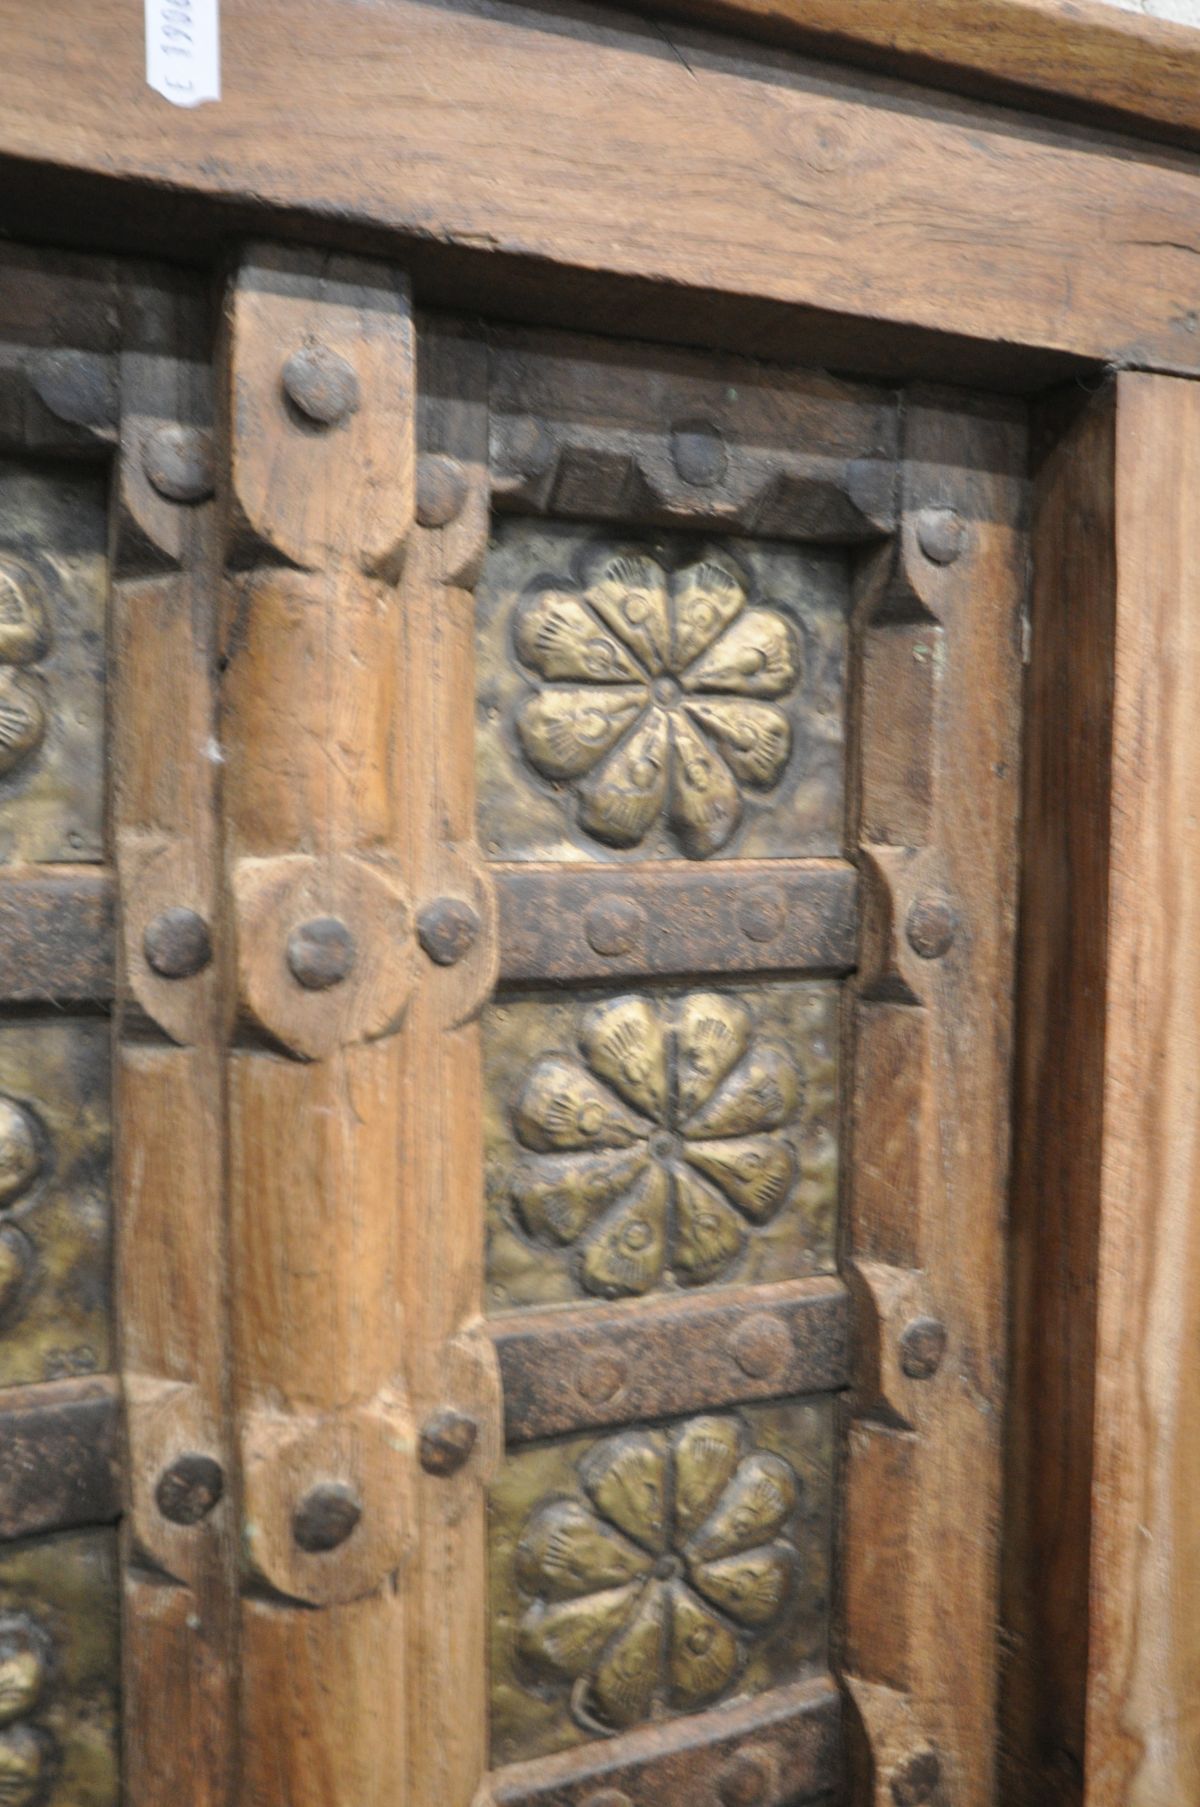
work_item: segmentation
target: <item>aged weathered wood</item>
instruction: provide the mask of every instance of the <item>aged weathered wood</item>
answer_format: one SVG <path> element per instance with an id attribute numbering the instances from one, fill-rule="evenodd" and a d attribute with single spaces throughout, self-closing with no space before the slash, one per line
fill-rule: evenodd
<path id="1" fill-rule="evenodd" d="M 121 434 L 113 520 L 111 817 L 118 882 L 119 945 L 115 1049 L 117 1308 L 127 1443 L 123 1537 L 123 1734 L 125 1786 L 131 1799 L 151 1805 L 187 1795 L 208 1807 L 226 1803 L 232 1786 L 238 1656 L 236 1634 L 237 1499 L 226 1381 L 221 964 L 217 957 L 219 877 L 216 835 L 214 529 L 212 508 L 210 332 L 199 290 L 188 281 L 131 270 L 121 287 Z M 178 923 L 193 924 L 192 958 L 184 959 Z M 164 482 L 159 462 L 170 447 L 178 480 Z"/>
<path id="2" fill-rule="evenodd" d="M 479 306 L 481 277 L 493 311 L 750 350 L 897 378 L 915 370 L 1037 388 L 1056 357 L 1200 369 L 1194 302 L 1196 168 L 1183 154 L 1131 155 L 1131 144 L 1080 130 L 1046 131 L 1008 110 L 926 96 L 700 33 L 598 12 L 566 17 L 485 4 L 357 6 L 352 0 L 254 0 L 223 21 L 224 91 L 219 106 L 173 110 L 144 85 L 143 46 L 122 0 L 69 0 L 51 38 L 22 0 L 7 0 L 0 19 L 9 75 L 0 104 L 0 154 L 6 158 L 6 213 L 12 227 L 40 233 L 51 209 L 60 237 L 214 250 L 238 222 L 402 255 L 427 301 Z"/>
<path id="3" fill-rule="evenodd" d="M 1192 1501 L 1200 1436 L 1193 1376 L 1200 1356 L 1197 1233 L 1200 1182 L 1195 1135 L 1197 769 L 1195 760 L 1197 563 L 1192 498 L 1200 478 L 1200 391 L 1190 384 L 1123 375 L 1059 439 L 1053 419 L 1037 486 L 1030 758 L 1026 796 L 1022 1020 L 1017 1105 L 1022 1130 L 1015 1188 L 1016 1310 L 1008 1606 L 1015 1642 L 1008 1706 L 1013 1800 L 1083 1802 L 1088 1807 L 1147 1807 L 1194 1798 L 1200 1785 L 1200 1543 Z"/>
<path id="4" fill-rule="evenodd" d="M 836 861 L 768 861 L 724 863 L 720 868 L 662 866 L 617 872 L 613 868 L 498 864 L 494 869 L 499 909 L 500 973 L 506 981 L 536 978 L 563 980 L 772 970 L 841 973 L 854 965 L 859 881 L 850 864 Z"/>
<path id="5" fill-rule="evenodd" d="M 0 1539 L 7 1540 L 114 1521 L 120 1512 L 119 1457 L 120 1406 L 117 1383 L 108 1376 L 95 1376 L 6 1389 L 0 1399 Z"/>
<path id="6" fill-rule="evenodd" d="M 550 1310 L 492 1322 L 502 1378 L 506 1433 L 511 1443 L 577 1428 L 659 1418 L 756 1399 L 829 1391 L 845 1385 L 848 1377 L 847 1296 L 840 1280 L 823 1278 L 725 1290 L 711 1297 L 622 1302 L 603 1309 Z"/>
<path id="7" fill-rule="evenodd" d="M 1013 961 L 1024 437 L 1019 409 L 917 390 L 907 404 L 900 539 L 865 576 L 858 614 L 861 672 L 856 702 L 860 771 L 855 813 L 867 883 L 861 970 L 851 1015 L 853 1056 L 846 1263 L 858 1306 L 853 1403 L 848 1426 L 843 1564 L 846 1670 L 863 1731 L 855 1797 L 883 1806 L 938 1794 L 979 1807 L 993 1800 L 997 1655 L 995 1630 L 1005 1329 L 1003 1232 L 1008 1145 L 1007 1095 Z"/>
<path id="8" fill-rule="evenodd" d="M 752 1802 L 757 1807 L 787 1807 L 835 1791 L 842 1779 L 841 1740 L 842 1707 L 837 1691 L 827 1680 L 782 1689 L 711 1715 L 632 1733 L 616 1747 L 596 1744 L 583 1762 L 573 1753 L 509 1767 L 481 1794 L 477 1807 L 616 1807 L 624 1800 L 664 1807 L 691 1807 L 698 1802 Z"/>
<path id="9" fill-rule="evenodd" d="M 394 1579 L 412 1539 L 413 1430 L 404 1405 L 400 1109 L 405 1060 L 399 1029 L 412 980 L 411 917 L 401 870 L 403 761 L 394 737 L 401 697 L 402 613 L 395 582 L 412 521 L 414 411 L 412 322 L 403 281 L 381 266 L 260 249 L 243 258 L 227 299 L 220 367 L 222 455 L 228 461 L 221 699 L 224 846 L 236 965 L 236 1023 L 227 1065 L 232 1375 L 243 1494 L 239 1781 L 242 1799 L 342 1807 L 372 1798 L 406 1763 L 406 1602 Z"/>

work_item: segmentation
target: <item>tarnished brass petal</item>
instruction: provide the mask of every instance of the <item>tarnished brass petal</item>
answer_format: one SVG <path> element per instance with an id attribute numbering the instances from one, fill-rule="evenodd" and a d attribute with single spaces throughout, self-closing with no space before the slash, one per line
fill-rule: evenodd
<path id="1" fill-rule="evenodd" d="M 696 1285 L 707 1283 L 726 1270 L 741 1251 L 746 1239 L 745 1226 L 730 1206 L 697 1175 L 681 1170 L 676 1177 L 676 1221 L 672 1252 L 672 1267 L 686 1283 Z"/>
<path id="2" fill-rule="evenodd" d="M 774 1216 L 788 1196 L 796 1175 L 796 1159 L 788 1144 L 763 1136 L 713 1141 L 688 1141 L 684 1150 L 686 1160 L 709 1177 L 734 1204 L 756 1223 L 764 1223 Z"/>
<path id="3" fill-rule="evenodd" d="M 599 1513 L 647 1550 L 660 1555 L 666 1550 L 669 1538 L 668 1511 L 668 1478 L 669 1454 L 666 1439 L 661 1432 L 634 1430 L 605 1440 L 590 1451 L 580 1469 L 583 1485 Z"/>
<path id="4" fill-rule="evenodd" d="M 586 599 L 603 621 L 614 631 L 651 675 L 657 675 L 665 669 L 670 657 L 670 630 L 665 573 L 652 558 L 632 552 L 618 552 L 605 560 L 585 590 Z"/>
<path id="5" fill-rule="evenodd" d="M 0 1807 L 29 1807 L 41 1796 L 46 1772 L 49 1765 L 49 1741 L 46 1735 L 25 1722 L 18 1722 L 0 1731 Z"/>
<path id="6" fill-rule="evenodd" d="M 17 1303 L 24 1288 L 31 1263 L 28 1243 L 21 1233 L 9 1224 L 0 1228 L 0 1324 L 2 1324 L 10 1308 Z"/>
<path id="7" fill-rule="evenodd" d="M 647 1163 L 644 1151 L 637 1149 L 628 1152 L 614 1151 L 590 1155 L 540 1156 L 519 1166 L 510 1181 L 513 1203 L 524 1228 L 533 1236 L 566 1245 L 575 1242 L 606 1208 L 630 1189 Z"/>
<path id="8" fill-rule="evenodd" d="M 708 1520 L 688 1543 L 688 1557 L 693 1564 L 701 1564 L 756 1548 L 773 1540 L 796 1507 L 797 1485 L 791 1466 L 778 1455 L 759 1451 L 743 1459 Z"/>
<path id="9" fill-rule="evenodd" d="M 32 1640 L 11 1633 L 0 1641 L 0 1725 L 6 1725 L 30 1712 L 37 1700 L 45 1680 L 45 1654 Z"/>
<path id="10" fill-rule="evenodd" d="M 29 1189 L 38 1173 L 42 1159 L 32 1122 L 26 1110 L 13 1099 L 0 1095 L 0 1206 L 9 1205 Z"/>
<path id="11" fill-rule="evenodd" d="M 676 1540 L 685 1540 L 707 1519 L 720 1495 L 734 1474 L 743 1449 L 743 1434 L 737 1419 L 723 1416 L 704 1416 L 688 1420 L 672 1437 L 674 1456 L 674 1518 Z"/>
<path id="12" fill-rule="evenodd" d="M 553 779 L 574 779 L 588 774 L 634 724 L 648 701 L 645 691 L 592 686 L 587 688 L 553 689 L 535 692 L 522 703 L 516 718 L 517 733 L 527 758 L 543 776 Z"/>
<path id="13" fill-rule="evenodd" d="M 690 716 L 715 741 L 736 778 L 742 783 L 757 789 L 769 789 L 779 781 L 790 755 L 792 742 L 790 723 L 775 704 L 746 699 L 709 699 L 695 698 L 685 705 Z"/>
<path id="14" fill-rule="evenodd" d="M 795 632 L 782 616 L 771 610 L 755 609 L 742 614 L 682 679 L 688 692 L 726 692 L 748 697 L 779 698 L 796 688 L 801 670 Z"/>
<path id="15" fill-rule="evenodd" d="M 614 847 L 631 847 L 639 844 L 661 812 L 666 798 L 668 759 L 668 719 L 662 711 L 654 707 L 580 789 L 580 826 L 599 840 Z"/>
<path id="16" fill-rule="evenodd" d="M 28 664 L 44 656 L 50 645 L 50 626 L 40 581 L 31 568 L 10 556 L 0 557 L 0 661 L 12 665 Z"/>
<path id="17" fill-rule="evenodd" d="M 662 1582 L 648 1582 L 629 1622 L 610 1644 L 595 1669 L 587 1694 L 588 1711 L 604 1724 L 620 1731 L 647 1719 L 661 1678 L 667 1615 L 666 1593 Z"/>
<path id="18" fill-rule="evenodd" d="M 797 1553 L 791 1545 L 778 1541 L 766 1546 L 694 1566 L 689 1573 L 693 1586 L 708 1600 L 742 1625 L 756 1630 L 771 1624 L 779 1615 L 794 1586 L 799 1565 Z"/>
<path id="19" fill-rule="evenodd" d="M 7 667 L 0 669 L 0 776 L 14 769 L 40 745 L 46 729 L 46 713 L 40 690 L 31 679 Z"/>
<path id="20" fill-rule="evenodd" d="M 740 1001 L 718 993 L 689 993 L 679 1009 L 677 1032 L 678 1100 L 679 1121 L 686 1122 L 712 1095 L 718 1086 L 749 1050 L 751 1038 L 751 1014 Z"/>
<path id="21" fill-rule="evenodd" d="M 630 1148 L 644 1135 L 644 1127 L 609 1090 L 578 1064 L 553 1054 L 536 1062 L 526 1077 L 513 1109 L 513 1123 L 518 1138 L 526 1147 L 538 1151 L 572 1152 L 600 1148 Z"/>
<path id="22" fill-rule="evenodd" d="M 793 1116 L 800 1098 L 800 1080 L 791 1059 L 780 1049 L 769 1044 L 756 1044 L 701 1110 L 689 1122 L 687 1134 L 694 1139 L 746 1136 L 780 1127 Z"/>
<path id="23" fill-rule="evenodd" d="M 625 647 L 607 631 L 575 595 L 555 590 L 542 590 L 524 598 L 516 615 L 515 646 L 520 660 L 547 680 L 588 682 L 601 684 L 637 682 L 643 675 Z"/>
<path id="24" fill-rule="evenodd" d="M 737 1674 L 741 1664 L 742 1654 L 736 1635 L 685 1584 L 674 1584 L 671 1589 L 671 1620 L 667 1668 L 672 1706 L 688 1711 L 705 1705 L 726 1690 Z"/>
<path id="25" fill-rule="evenodd" d="M 629 1103 L 661 1124 L 667 1111 L 667 1057 L 666 1032 L 658 1011 L 644 997 L 626 996 L 597 1005 L 584 1016 L 580 1034 L 580 1046 L 590 1066 Z"/>
<path id="26" fill-rule="evenodd" d="M 540 1671 L 576 1678 L 588 1672 L 600 1658 L 610 1640 L 628 1620 L 637 1605 L 642 1584 L 637 1583 L 568 1601 L 534 1605 L 525 1615 L 518 1630 L 517 1645 L 521 1660 Z"/>
<path id="27" fill-rule="evenodd" d="M 572 1599 L 625 1585 L 648 1576 L 653 1564 L 653 1556 L 630 1542 L 619 1530 L 602 1521 L 576 1501 L 559 1499 L 548 1502 L 535 1511 L 524 1530 L 516 1552 L 515 1569 L 519 1584 L 525 1592 L 553 1600 Z"/>
<path id="28" fill-rule="evenodd" d="M 641 1296 L 660 1280 L 666 1263 L 669 1180 L 661 1166 L 653 1162 L 637 1183 L 631 1195 L 610 1214 L 583 1251 L 579 1268 L 585 1290 L 604 1297 Z"/>
<path id="29" fill-rule="evenodd" d="M 744 607 L 745 596 L 742 584 L 727 567 L 711 559 L 681 570 L 674 579 L 672 600 L 673 626 L 672 669 L 679 674 L 710 645 Z"/>
<path id="30" fill-rule="evenodd" d="M 699 735 L 683 714 L 676 714 L 672 722 L 673 748 L 672 752 L 669 813 L 671 824 L 687 856 L 704 859 L 721 850 L 736 831 L 742 816 L 742 799 L 732 775 L 717 751 Z"/>

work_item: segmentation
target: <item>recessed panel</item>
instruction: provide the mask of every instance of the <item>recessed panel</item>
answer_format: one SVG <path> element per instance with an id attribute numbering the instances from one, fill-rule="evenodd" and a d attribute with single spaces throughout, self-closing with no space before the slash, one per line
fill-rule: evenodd
<path id="1" fill-rule="evenodd" d="M 635 1298 L 665 1291 L 790 1278 L 833 1270 L 837 1182 L 836 1071 L 836 984 L 822 981 L 749 987 L 704 986 L 503 996 L 485 1012 L 485 1108 L 489 1310 L 576 1300 Z"/>
<path id="2" fill-rule="evenodd" d="M 480 839 L 491 858 L 527 860 L 656 860 L 837 854 L 842 846 L 847 561 L 841 552 L 736 540 L 613 538 L 579 527 L 517 519 L 497 524 L 479 589 L 478 779 Z"/>
<path id="3" fill-rule="evenodd" d="M 832 1459 L 832 1407 L 827 1399 L 704 1414 L 601 1436 L 571 1437 L 511 1454 L 491 1492 L 491 1535 L 493 1764 L 536 1756 L 745 1697 L 823 1670 L 826 1660 Z"/>
<path id="4" fill-rule="evenodd" d="M 97 861 L 103 857 L 106 585 L 106 536 L 105 477 L 95 470 L 0 460 L 0 861 Z"/>
<path id="5" fill-rule="evenodd" d="M 0 1026 L 0 1386 L 51 1380 L 105 1370 L 110 1364 L 109 1290 L 110 1284 L 110 1123 L 108 1026 L 100 1020 L 14 1021 Z"/>

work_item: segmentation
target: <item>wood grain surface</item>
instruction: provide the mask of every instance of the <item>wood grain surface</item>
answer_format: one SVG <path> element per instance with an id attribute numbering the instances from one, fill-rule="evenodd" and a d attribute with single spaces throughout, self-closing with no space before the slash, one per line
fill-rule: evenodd
<path id="1" fill-rule="evenodd" d="M 123 0 L 63 0 L 52 33 L 23 0 L 2 0 L 0 29 L 8 69 L 0 109 L 8 229 L 44 235 L 50 209 L 56 237 L 117 248 L 154 240 L 203 258 L 231 231 L 254 229 L 388 248 L 406 261 L 422 299 L 647 334 L 743 346 L 793 360 L 902 375 L 913 369 L 1037 387 L 1047 376 L 1046 354 L 1192 372 L 1200 367 L 1195 274 L 1200 173 L 1184 152 L 1134 153 L 1132 143 L 906 89 L 691 30 L 588 9 L 556 14 L 475 0 L 393 0 L 384 8 L 337 0 L 249 0 L 224 16 L 222 102 L 192 111 L 173 109 L 144 85 L 142 41 Z"/>

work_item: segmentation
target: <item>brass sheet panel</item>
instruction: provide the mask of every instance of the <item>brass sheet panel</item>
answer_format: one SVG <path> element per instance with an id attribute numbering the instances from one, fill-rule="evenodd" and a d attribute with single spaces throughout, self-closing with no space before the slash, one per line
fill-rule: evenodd
<path id="1" fill-rule="evenodd" d="M 492 1763 L 501 1764 L 545 1754 L 816 1675 L 826 1666 L 833 1464 L 832 1402 L 807 1400 L 689 1417 L 655 1427 L 563 1439 L 522 1449 L 508 1458 L 490 1495 Z"/>
<path id="2" fill-rule="evenodd" d="M 0 459 L 0 861 L 99 861 L 104 855 L 104 769 L 107 540 L 105 476 L 97 469 Z"/>
<path id="3" fill-rule="evenodd" d="M 109 1807 L 118 1800 L 118 1600 L 115 1532 L 99 1530 L 71 1533 L 11 1546 L 0 1552 L 0 1801 L 7 1807 Z"/>
<path id="4" fill-rule="evenodd" d="M 848 567 L 844 553 L 775 543 L 676 537 L 618 540 L 575 526 L 515 519 L 497 522 L 479 587 L 478 776 L 479 839 L 492 858 L 514 860 L 640 860 L 833 855 L 842 850 L 844 715 Z"/>
<path id="5" fill-rule="evenodd" d="M 103 1020 L 69 1019 L 0 1023 L 0 1387 L 104 1370 L 110 1365 L 110 1157 L 109 1033 Z"/>
<path id="6" fill-rule="evenodd" d="M 837 1185 L 837 984 L 818 981 L 736 987 L 714 985 L 601 992 L 502 994 L 484 1015 L 486 1201 L 488 1221 L 488 1312 L 592 1298 L 626 1298 L 685 1287 L 793 1279 L 833 1270 Z"/>

